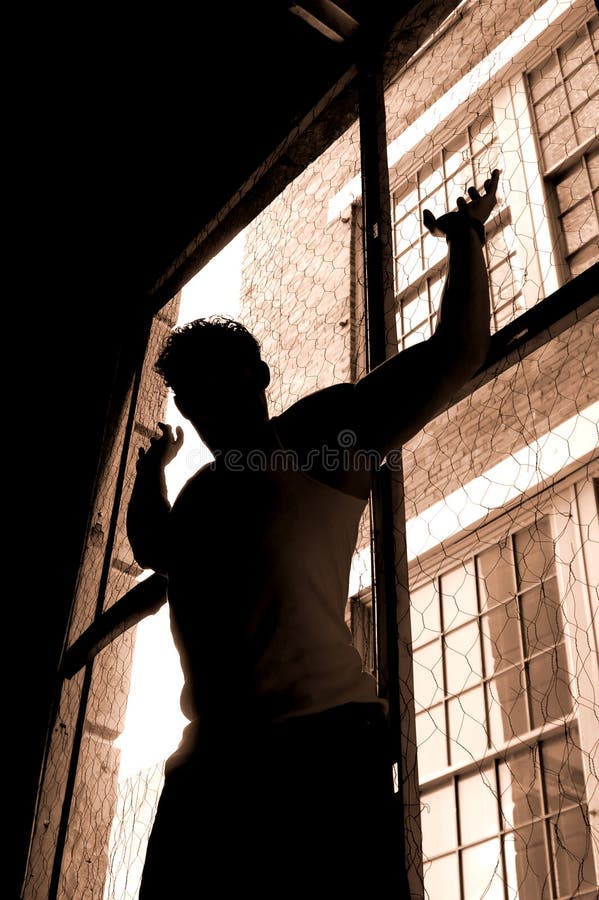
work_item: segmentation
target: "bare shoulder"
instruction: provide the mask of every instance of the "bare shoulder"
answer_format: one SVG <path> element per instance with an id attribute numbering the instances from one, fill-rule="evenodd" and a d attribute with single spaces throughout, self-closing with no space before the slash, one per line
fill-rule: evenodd
<path id="1" fill-rule="evenodd" d="M 358 406 L 356 400 L 355 386 L 350 383 L 340 383 L 313 393 L 296 402 L 281 415 L 276 418 L 277 433 L 285 449 L 295 451 L 305 471 L 309 471 L 312 477 L 351 495 L 364 499 L 368 497 L 372 481 L 372 474 L 363 455 L 360 462 L 356 465 L 356 454 L 361 445 Z"/>
<path id="2" fill-rule="evenodd" d="M 277 429 L 287 449 L 315 448 L 329 442 L 337 436 L 339 428 L 350 428 L 354 425 L 355 411 L 354 407 L 355 387 L 352 383 L 339 383 L 312 393 L 295 402 L 276 418 Z"/>

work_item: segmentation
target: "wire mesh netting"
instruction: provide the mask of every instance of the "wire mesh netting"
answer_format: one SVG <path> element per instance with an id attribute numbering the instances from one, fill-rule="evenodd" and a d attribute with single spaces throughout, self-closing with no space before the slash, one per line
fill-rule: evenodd
<path id="1" fill-rule="evenodd" d="M 412 776 L 420 785 L 424 888 L 427 896 L 521 898 L 596 897 L 597 887 L 597 758 L 599 727 L 595 690 L 598 532 L 596 501 L 589 475 L 597 472 L 598 414 L 597 313 L 578 322 L 502 371 L 432 421 L 402 449 L 410 604 L 398 626 L 406 660 L 412 650 L 416 764 Z M 599 259 L 597 188 L 598 18 L 589 4 L 559 5 L 468 4 L 400 71 L 386 94 L 398 343 L 402 349 L 428 338 L 434 329 L 442 295 L 447 249 L 422 226 L 423 209 L 439 215 L 497 167 L 501 173 L 497 205 L 487 224 L 485 252 L 491 295 L 491 331 L 497 332 Z M 413 84 L 423 87 L 415 99 Z"/>
<path id="2" fill-rule="evenodd" d="M 559 900 L 596 897 L 599 868 L 598 706 L 598 590 L 599 366 L 598 317 L 582 300 L 578 314 L 542 333 L 533 347 L 523 344 L 473 381 L 466 395 L 439 413 L 403 447 L 403 491 L 393 534 L 398 597 L 403 733 L 401 777 L 406 819 L 406 861 L 398 851 L 397 867 L 409 867 L 412 896 L 453 900 Z M 393 248 L 389 260 L 396 300 L 395 332 L 388 332 L 389 348 L 405 350 L 433 333 L 446 277 L 446 243 L 430 236 L 421 222 L 424 208 L 439 216 L 496 167 L 501 171 L 498 204 L 488 222 L 485 255 L 491 291 L 493 333 L 499 333 L 544 300 L 599 261 L 598 17 L 591 2 L 470 2 L 466 0 L 408 60 L 404 40 L 388 52 L 384 67 L 394 74 L 385 93 Z M 135 474 L 137 447 L 146 445 L 158 421 L 181 422 L 152 366 L 173 323 L 221 312 L 239 319 L 257 336 L 272 374 L 267 401 L 275 416 L 309 393 L 365 375 L 368 328 L 365 301 L 359 131 L 357 120 L 330 148 L 298 175 L 228 248 L 155 317 L 139 385 L 107 443 L 71 618 L 69 647 L 146 576 L 135 563 L 126 537 L 125 516 Z M 162 784 L 164 759 L 176 748 L 185 721 L 177 709 L 181 678 L 164 607 L 155 616 L 117 634 L 85 669 L 64 680 L 46 756 L 23 896 L 136 900 L 148 838 Z M 370 514 L 362 519 L 349 582 L 346 620 L 366 669 L 376 675 L 380 664 L 373 587 Z M 186 447 L 170 470 L 170 498 L 210 456 L 184 421 Z M 401 417 L 402 393 L 417 386 L 401 384 L 392 416 Z M 341 437 L 332 464 L 343 461 Z M 417 28 L 418 12 L 405 26 Z"/>

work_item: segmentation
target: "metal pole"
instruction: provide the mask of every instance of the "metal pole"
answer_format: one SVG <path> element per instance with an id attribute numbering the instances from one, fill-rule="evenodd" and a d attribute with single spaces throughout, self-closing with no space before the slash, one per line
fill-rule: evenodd
<path id="1" fill-rule="evenodd" d="M 408 579 L 402 473 L 396 465 L 392 471 L 384 465 L 377 476 L 371 497 L 371 514 L 373 549 L 373 597 L 376 615 L 377 641 L 377 675 L 379 692 L 388 702 L 397 780 L 397 813 L 401 818 L 404 865 L 398 865 L 398 875 L 405 883 L 394 885 L 394 893 L 415 898 L 423 897 L 423 883 L 420 829 L 420 811 L 416 754 L 414 706 L 410 646 Z M 363 59 L 359 68 L 361 156 L 367 337 L 367 366 L 369 371 L 397 353 L 391 219 L 384 92 L 379 61 L 371 54 Z"/>

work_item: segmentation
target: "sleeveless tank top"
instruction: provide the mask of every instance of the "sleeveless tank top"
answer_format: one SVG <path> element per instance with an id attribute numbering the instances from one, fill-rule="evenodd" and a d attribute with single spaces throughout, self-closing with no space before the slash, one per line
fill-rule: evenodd
<path id="1" fill-rule="evenodd" d="M 268 457 L 256 453 L 252 464 L 238 470 L 215 463 L 193 476 L 176 499 L 170 514 L 168 575 L 171 628 L 180 656 L 185 679 L 181 708 L 188 718 L 219 723 L 229 721 L 275 722 L 296 716 L 315 713 L 350 702 L 378 702 L 374 679 L 362 670 L 362 662 L 345 621 L 350 566 L 365 502 L 308 476 L 284 450 Z"/>

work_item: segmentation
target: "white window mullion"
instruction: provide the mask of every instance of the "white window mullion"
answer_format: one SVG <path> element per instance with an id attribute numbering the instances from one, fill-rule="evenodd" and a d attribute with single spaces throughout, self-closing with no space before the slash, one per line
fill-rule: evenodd
<path id="1" fill-rule="evenodd" d="M 599 752 L 599 647 L 597 643 L 597 631 L 599 575 L 599 535 L 598 512 L 591 480 L 585 480 L 554 493 L 556 548 L 556 567 L 564 617 L 564 633 L 571 671 L 575 713 L 578 725 L 585 779 L 595 866 L 595 871 L 599 871 L 599 774 L 597 767 Z"/>
<path id="2" fill-rule="evenodd" d="M 512 221 L 516 239 L 517 253 L 523 273 L 523 296 L 526 309 L 530 308 L 542 299 L 557 290 L 563 278 L 561 258 L 550 225 L 551 215 L 544 183 L 541 174 L 528 103 L 526 84 L 520 73 L 494 95 L 493 110 L 504 167 L 500 188 L 506 191 L 512 214 Z"/>

